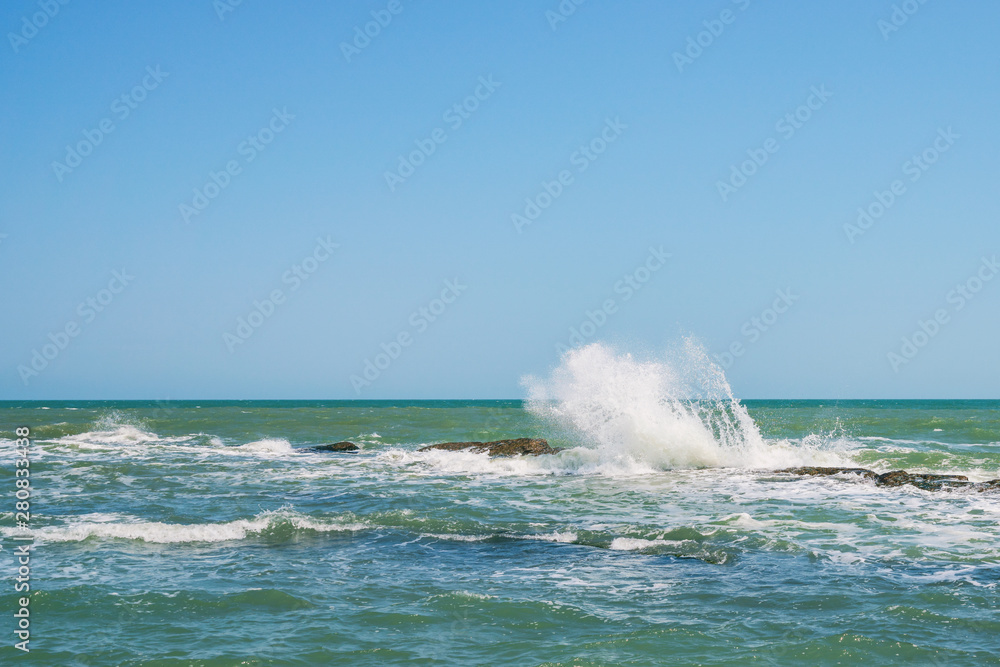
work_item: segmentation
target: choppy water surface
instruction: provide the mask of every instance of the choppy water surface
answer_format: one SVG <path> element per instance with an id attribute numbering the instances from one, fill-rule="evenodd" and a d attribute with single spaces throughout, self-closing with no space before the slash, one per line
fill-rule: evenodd
<path id="1" fill-rule="evenodd" d="M 531 385 L 532 402 L 348 402 L 0 403 L 3 424 L 33 427 L 34 534 L 32 654 L 20 657 L 9 635 L 0 651 L 4 662 L 45 665 L 514 664 L 518 665 L 707 664 L 1000 664 L 1000 495 L 882 487 L 849 478 L 800 478 L 772 473 L 775 468 L 808 463 L 965 474 L 975 481 L 1000 477 L 1000 402 L 781 402 L 675 401 L 660 379 L 616 402 L 614 390 L 587 385 L 581 367 Z M 488 440 L 519 435 L 540 436 L 567 450 L 553 457 L 498 460 L 461 452 L 416 452 L 422 444 L 451 440 Z M 314 454 L 303 447 L 347 439 L 363 447 L 358 454 Z M 13 572 L 12 514 L 3 521 L 4 571 Z M 631 361 L 591 358 L 606 373 L 632 374 Z M 5 475 L 13 489 L 13 442 L 1 441 Z M 6 585 L 0 604 L 14 610 L 15 594 Z"/>

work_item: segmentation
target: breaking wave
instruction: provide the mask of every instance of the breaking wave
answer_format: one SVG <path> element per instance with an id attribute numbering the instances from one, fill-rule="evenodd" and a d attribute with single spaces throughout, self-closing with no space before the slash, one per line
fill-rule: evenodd
<path id="1" fill-rule="evenodd" d="M 292 454 L 296 452 L 288 440 L 277 438 L 269 438 L 244 444 L 235 449 L 242 451 L 259 454 Z"/>
<path id="2" fill-rule="evenodd" d="M 107 450 L 135 455 L 150 453 L 152 447 L 157 447 L 160 452 L 171 451 L 197 454 L 214 453 L 233 455 L 250 455 L 258 457 L 282 457 L 295 454 L 296 450 L 287 439 L 270 437 L 239 444 L 228 444 L 217 436 L 203 433 L 190 433 L 185 435 L 161 436 L 154 432 L 141 420 L 113 411 L 100 418 L 89 431 L 54 438 L 48 441 L 55 444 L 66 445 L 83 450 Z"/>
<path id="3" fill-rule="evenodd" d="M 289 510 L 276 510 L 261 513 L 250 519 L 240 519 L 222 523 L 180 524 L 138 521 L 113 515 L 96 515 L 84 516 L 65 526 L 49 527 L 33 530 L 32 535 L 35 539 L 44 542 L 79 542 L 90 538 L 135 540 L 151 543 L 208 543 L 241 540 L 253 535 L 266 536 L 272 533 L 302 531 L 325 532 L 348 532 L 366 529 L 366 523 L 320 520 Z M 3 534 L 13 534 L 13 528 L 3 528 Z"/>
<path id="4" fill-rule="evenodd" d="M 595 343 L 567 352 L 550 378 L 525 377 L 522 382 L 528 389 L 528 410 L 568 433 L 570 438 L 585 445 L 592 452 L 563 453 L 587 459 L 586 465 L 593 467 L 610 464 L 626 468 L 651 468 L 655 470 L 698 467 L 767 467 L 801 464 L 819 459 L 834 463 L 844 459 L 839 454 L 784 441 L 766 442 L 746 409 L 734 395 L 724 373 L 697 341 L 687 338 L 680 347 L 656 359 L 641 360 L 628 353 L 619 353 L 605 344 Z"/>

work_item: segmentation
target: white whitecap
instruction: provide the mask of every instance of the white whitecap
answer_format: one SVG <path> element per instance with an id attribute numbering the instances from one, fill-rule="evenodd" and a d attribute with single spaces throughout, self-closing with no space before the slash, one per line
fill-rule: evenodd
<path id="1" fill-rule="evenodd" d="M 618 537 L 613 539 L 609 547 L 611 550 L 622 551 L 637 551 L 663 545 L 670 543 L 664 540 L 652 540 L 637 538 Z"/>
<path id="2" fill-rule="evenodd" d="M 288 440 L 277 438 L 268 438 L 244 444 L 236 448 L 243 452 L 266 455 L 270 454 L 287 455 L 295 453 L 294 449 Z"/>
<path id="3" fill-rule="evenodd" d="M 82 541 L 89 538 L 134 540 L 152 543 L 184 543 L 237 541 L 261 532 L 282 522 L 287 522 L 295 528 L 324 532 L 352 532 L 368 528 L 368 524 L 355 521 L 346 522 L 317 519 L 288 510 L 278 510 L 262 513 L 252 518 L 219 523 L 189 524 L 179 524 L 143 521 L 119 515 L 84 515 L 63 526 L 41 528 L 30 531 L 33 538 L 39 542 L 67 542 Z M 2 527 L 0 533 L 9 537 L 14 534 L 15 528 Z"/>

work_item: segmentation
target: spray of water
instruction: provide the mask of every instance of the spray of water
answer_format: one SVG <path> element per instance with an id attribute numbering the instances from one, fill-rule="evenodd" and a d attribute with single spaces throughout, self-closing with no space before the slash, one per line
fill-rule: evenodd
<path id="1" fill-rule="evenodd" d="M 683 467 L 751 466 L 763 459 L 767 449 L 756 424 L 733 394 L 721 368 L 711 360 L 705 349 L 696 340 L 688 338 L 677 348 L 656 359 L 639 360 L 630 354 L 619 354 L 606 344 L 596 343 L 566 352 L 558 367 L 548 379 L 525 377 L 522 383 L 528 388 L 528 410 L 569 430 L 582 445 L 597 449 L 605 460 L 635 461 L 660 469 Z"/>

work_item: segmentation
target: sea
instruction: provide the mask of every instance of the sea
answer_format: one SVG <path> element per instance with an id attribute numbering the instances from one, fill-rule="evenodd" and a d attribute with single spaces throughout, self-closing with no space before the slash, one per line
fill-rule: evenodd
<path id="1" fill-rule="evenodd" d="M 966 475 L 972 482 L 1000 478 L 1000 402 L 965 400 L 738 400 L 719 369 L 693 353 L 671 360 L 641 359 L 594 346 L 573 354 L 546 378 L 524 378 L 524 395 L 514 400 L 257 401 L 9 401 L 0 403 L 2 493 L 0 665 L 550 665 L 1000 665 L 1000 493 L 880 487 L 858 476 L 805 477 L 776 471 L 803 464 Z M 564 451 L 549 456 L 502 458 L 462 451 L 418 451 L 423 445 L 451 441 L 487 441 L 516 437 L 544 438 Z M 15 524 L 15 428 L 30 428 L 30 517 L 25 528 Z M 17 592 L 18 547 L 30 544 L 29 592 Z M 17 611 L 26 595 L 30 614 L 29 652 L 19 647 Z M 311 452 L 310 447 L 342 440 L 358 444 L 355 453 Z"/>

